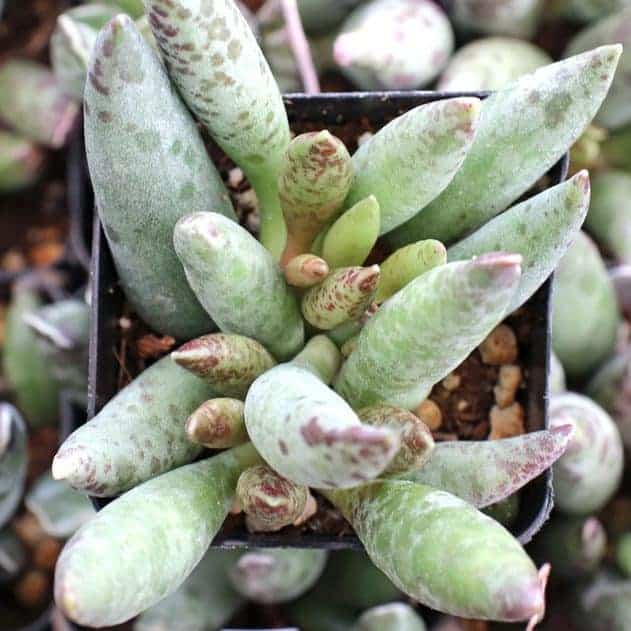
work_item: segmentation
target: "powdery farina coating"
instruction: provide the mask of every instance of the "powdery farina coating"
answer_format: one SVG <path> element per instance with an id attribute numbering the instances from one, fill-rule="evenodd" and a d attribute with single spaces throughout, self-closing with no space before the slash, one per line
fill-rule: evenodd
<path id="1" fill-rule="evenodd" d="M 261 241 L 277 258 L 285 245 L 285 229 L 278 197 L 277 183 L 283 153 L 290 141 L 290 132 L 285 109 L 277 84 L 246 20 L 232 0 L 143 0 L 152 29 L 172 78 L 184 100 L 228 156 L 242 168 L 256 192 L 260 204 L 261 222 Z"/>
<path id="2" fill-rule="evenodd" d="M 234 217 L 228 194 L 218 173 L 207 155 L 201 136 L 192 118 L 179 98 L 156 54 L 142 37 L 129 16 L 117 15 L 100 33 L 94 51 L 86 84 L 84 106 L 87 159 L 99 213 L 125 295 L 142 320 L 158 332 L 182 339 L 189 339 L 213 330 L 212 321 L 196 299 L 188 284 L 173 247 L 173 230 L 178 219 L 190 212 L 210 210 Z"/>
<path id="3" fill-rule="evenodd" d="M 542 68 L 520 79 L 510 87 L 494 94 L 483 102 L 474 142 L 462 166 L 447 188 L 421 212 L 388 237 L 391 244 L 398 246 L 423 238 L 435 238 L 448 245 L 470 233 L 504 210 L 524 193 L 547 171 L 554 165 L 580 136 L 595 115 L 608 92 L 621 52 L 620 45 L 605 46 Z"/>

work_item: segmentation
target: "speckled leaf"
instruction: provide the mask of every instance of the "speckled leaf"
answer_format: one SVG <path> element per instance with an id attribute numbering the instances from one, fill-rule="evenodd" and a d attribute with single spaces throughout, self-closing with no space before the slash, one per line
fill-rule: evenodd
<path id="1" fill-rule="evenodd" d="M 293 600 L 311 588 L 320 576 L 325 566 L 328 554 L 327 550 L 311 549 L 268 549 L 264 550 L 255 550 L 245 553 L 231 569 L 229 574 L 233 587 L 245 597 L 258 603 L 271 604 Z"/>
<path id="2" fill-rule="evenodd" d="M 0 130 L 0 194 L 12 193 L 27 188 L 36 182 L 42 173 L 45 163 L 45 152 L 34 143 L 14 133 Z"/>
<path id="3" fill-rule="evenodd" d="M 572 518 L 561 515 L 555 515 L 545 526 L 533 541 L 530 549 L 536 561 L 552 563 L 553 577 L 574 581 L 595 571 L 600 565 L 605 555 L 607 544 L 607 537 L 604 527 L 596 517 L 578 517 Z"/>
<path id="4" fill-rule="evenodd" d="M 34 426 L 49 425 L 57 422 L 59 387 L 52 373 L 51 367 L 45 360 L 39 347 L 37 337 L 24 321 L 24 316 L 42 306 L 39 296 L 28 285 L 28 281 L 16 283 L 13 288 L 11 301 L 6 314 L 3 352 L 2 357 L 2 371 L 9 385 L 14 392 L 17 404 L 29 425 Z"/>
<path id="5" fill-rule="evenodd" d="M 344 23 L 334 45 L 334 58 L 343 73 L 356 85 L 363 90 L 409 90 L 426 85 L 442 71 L 454 47 L 454 37 L 448 18 L 432 0 L 370 0 L 355 10 Z"/>
<path id="6" fill-rule="evenodd" d="M 437 86 L 437 90 L 450 91 L 465 91 L 498 90 L 505 88 L 520 77 L 553 62 L 544 50 L 529 42 L 514 38 L 502 37 L 491 37 L 477 40 L 464 46 L 452 57 Z"/>
<path id="7" fill-rule="evenodd" d="M 616 74 L 606 99 L 595 118 L 596 122 L 608 128 L 618 128 L 631 122 L 631 90 L 630 86 L 631 72 L 631 34 L 630 30 L 631 18 L 631 6 L 619 12 L 606 17 L 595 24 L 583 30 L 571 40 L 565 52 L 566 56 L 577 54 L 589 49 L 606 44 L 622 44 L 624 48 Z"/>
<path id="8" fill-rule="evenodd" d="M 631 174 L 621 171 L 605 171 L 595 175 L 593 182 L 591 203 L 586 221 L 586 228 L 603 247 L 621 263 L 631 264 Z M 631 25 L 631 9 L 628 16 Z"/>
<path id="9" fill-rule="evenodd" d="M 71 434 L 64 442 L 56 454 L 52 468 L 55 479 L 62 479 L 75 488 L 100 496 L 114 495 L 129 489 L 147 479 L 191 461 L 201 452 L 201 446 L 192 444 L 185 434 L 185 419 L 205 400 L 218 394 L 204 382 L 173 363 L 169 357 L 165 357 L 147 369 L 113 398 L 94 418 Z"/>
<path id="10" fill-rule="evenodd" d="M 309 497 L 309 489 L 303 485 L 297 485 L 283 477 L 266 465 L 259 465 L 245 470 L 239 478 L 236 491 L 239 507 L 245 512 L 248 529 L 253 532 L 273 532 L 292 524 L 303 514 Z"/>
<path id="11" fill-rule="evenodd" d="M 588 375 L 613 353 L 615 345 L 620 316 L 613 284 L 609 277 L 603 260 L 595 244 L 583 232 L 579 232 L 555 270 L 552 317 L 552 342 L 554 350 L 570 379 L 580 378 Z"/>
<path id="12" fill-rule="evenodd" d="M 89 499 L 84 493 L 74 490 L 64 482 L 54 480 L 47 472 L 38 479 L 30 489 L 25 499 L 25 504 L 29 511 L 36 516 L 43 530 L 50 536 L 63 539 L 68 538 L 80 527 L 94 516 L 94 509 Z"/>
<path id="13" fill-rule="evenodd" d="M 431 432 L 422 420 L 410 411 L 384 405 L 377 405 L 357 411 L 361 422 L 376 426 L 384 426 L 401 429 L 401 446 L 397 454 L 384 473 L 390 475 L 399 475 L 421 469 L 430 460 L 434 447 L 434 442 Z"/>
<path id="14" fill-rule="evenodd" d="M 287 359 L 300 350 L 304 342 L 304 326 L 297 300 L 272 256 L 257 240 L 238 224 L 216 213 L 196 213 L 179 220 L 174 233 L 174 244 L 189 283 L 201 303 L 223 332 L 240 334 L 251 337 L 263 344 L 277 359 Z"/>
<path id="15" fill-rule="evenodd" d="M 171 353 L 171 357 L 176 363 L 204 380 L 216 390 L 224 395 L 243 399 L 252 381 L 276 364 L 275 360 L 261 344 L 255 340 L 243 336 L 232 334 L 218 333 L 200 337 L 185 344 L 177 350 Z"/>
<path id="16" fill-rule="evenodd" d="M 31 60 L 12 58 L 2 64 L 0 68 L 0 118 L 8 126 L 31 140 L 51 148 L 59 148 L 64 146 L 78 118 L 79 108 L 70 96 L 65 93 L 53 74 L 46 66 Z"/>
<path id="17" fill-rule="evenodd" d="M 387 628 L 390 631 L 426 631 L 426 626 L 423 620 L 413 607 L 406 603 L 400 602 L 395 602 L 388 604 L 382 605 L 369 609 L 362 614 L 353 628 L 353 631 L 382 631 Z"/>
<path id="18" fill-rule="evenodd" d="M 356 348 L 343 366 L 335 383 L 335 388 L 354 408 L 383 403 L 412 410 L 424 400 L 433 385 L 448 374 L 467 357 L 502 319 L 519 283 L 521 256 L 495 253 L 466 262 L 457 262 L 437 267 L 414 280 L 382 305 L 361 331 Z"/>
<path id="19" fill-rule="evenodd" d="M 345 401 L 331 390 L 307 367 L 291 364 L 283 364 L 272 369 L 257 379 L 247 394 L 245 408 L 246 426 L 251 439 L 261 455 L 271 467 L 293 482 L 319 488 L 349 487 L 377 476 L 384 470 L 399 449 L 399 433 L 389 428 L 375 428 L 363 424 Z"/>
<path id="20" fill-rule="evenodd" d="M 445 189 L 461 167 L 474 140 L 480 112 L 480 100 L 472 98 L 455 98 L 422 105 L 395 119 L 364 143 L 353 156 L 353 165 L 357 174 L 346 203 L 350 206 L 373 194 L 379 202 L 381 216 L 380 235 L 388 232 L 410 219 Z"/>
<path id="21" fill-rule="evenodd" d="M 225 625 L 245 601 L 231 586 L 227 575 L 227 568 L 234 563 L 239 553 L 235 551 L 213 550 L 211 549 L 177 591 L 144 612 L 133 622 L 133 631 L 172 631 L 176 629 L 183 631 L 211 631 Z"/>
<path id="22" fill-rule="evenodd" d="M 195 123 L 177 95 L 156 55 L 140 34 L 129 17 L 120 14 L 101 31 L 91 61 L 84 99 L 86 150 L 97 206 L 125 295 L 142 319 L 158 332 L 187 340 L 213 329 L 212 322 L 197 301 L 187 282 L 173 247 L 172 238 L 174 226 L 179 218 L 191 212 L 210 210 L 234 217 L 227 191 L 209 158 Z"/>
<path id="23" fill-rule="evenodd" d="M 439 265 L 445 264 L 447 257 L 447 253 L 443 244 L 438 241 L 429 239 L 429 240 L 420 241 L 398 249 L 387 258 L 380 266 L 381 273 L 375 299 L 378 304 L 382 303 L 417 277 Z"/>
<path id="24" fill-rule="evenodd" d="M 450 261 L 467 259 L 491 251 L 502 250 L 520 254 L 523 258 L 523 271 L 518 289 L 508 309 L 511 313 L 527 301 L 552 273 L 578 233 L 588 211 L 590 198 L 590 185 L 587 171 L 581 171 L 570 180 L 546 190 L 532 198 L 515 206 L 487 223 L 467 238 L 448 248 L 448 257 Z"/>
<path id="25" fill-rule="evenodd" d="M 380 270 L 378 264 L 368 267 L 349 267 L 336 270 L 319 284 L 309 289 L 303 296 L 301 305 L 304 318 L 313 326 L 321 330 L 331 330 L 350 320 L 356 320 L 364 313 L 370 304 L 375 293 L 379 279 Z"/>
<path id="26" fill-rule="evenodd" d="M 277 183 L 282 156 L 290 140 L 288 121 L 279 90 L 266 61 L 246 20 L 232 0 L 143 0 L 149 20 L 172 78 L 186 102 L 221 147 L 243 170 L 256 191 L 260 205 L 261 221 L 261 241 L 277 258 L 285 245 L 285 229 L 279 203 Z"/>
<path id="27" fill-rule="evenodd" d="M 89 62 L 99 31 L 106 23 L 121 11 L 118 7 L 92 3 L 87 5 L 75 7 L 64 12 L 58 17 L 56 26 L 50 40 L 50 51 L 51 63 L 54 74 L 66 93 L 78 100 L 82 100 Z"/>
<path id="28" fill-rule="evenodd" d="M 391 244 L 403 245 L 422 238 L 436 238 L 448 245 L 471 232 L 504 210 L 524 193 L 549 169 L 553 166 L 579 137 L 597 112 L 609 89 L 621 52 L 620 46 L 605 46 L 545 67 L 523 77 L 506 89 L 494 94 L 483 102 L 475 140 L 462 167 L 447 188 L 421 212 L 391 235 Z"/>
<path id="29" fill-rule="evenodd" d="M 399 588 L 412 598 L 434 609 L 462 617 L 506 621 L 521 621 L 542 614 L 545 606 L 544 589 L 535 567 L 516 540 L 501 526 L 455 496 L 420 484 L 402 481 L 376 481 L 356 489 L 326 492 L 327 497 L 339 508 L 352 525 L 371 559 Z"/>
<path id="30" fill-rule="evenodd" d="M 186 422 L 186 432 L 189 439 L 193 442 L 212 449 L 223 449 L 235 446 L 248 441 L 244 420 L 244 407 L 242 401 L 229 398 L 216 398 L 205 402 L 193 412 Z"/>
<path id="31" fill-rule="evenodd" d="M 300 288 L 308 288 L 317 284 L 327 277 L 330 271 L 329 266 L 325 260 L 313 254 L 308 253 L 299 255 L 288 261 L 284 271 L 285 277 L 289 285 Z"/>
<path id="32" fill-rule="evenodd" d="M 441 442 L 436 445 L 429 461 L 421 470 L 400 476 L 407 480 L 418 482 L 451 493 L 480 509 L 500 501 L 514 493 L 551 466 L 564 453 L 571 438 L 572 429 L 570 425 L 561 425 L 555 429 L 526 434 L 514 438 L 477 442 L 467 441 Z"/>
<path id="33" fill-rule="evenodd" d="M 575 428 L 565 454 L 554 464 L 554 478 L 555 504 L 560 511 L 573 515 L 588 515 L 599 511 L 615 493 L 620 483 L 624 464 L 624 455 L 622 442 L 618 429 L 609 415 L 595 403 L 583 395 L 571 393 L 552 396 L 550 403 L 550 423 L 553 428 L 563 424 L 571 423 Z"/>
<path id="34" fill-rule="evenodd" d="M 145 483 L 109 504 L 75 534 L 66 545 L 57 563 L 55 578 L 55 600 L 60 609 L 73 621 L 86 626 L 111 626 L 130 619 L 175 591 L 200 561 L 227 515 L 233 501 L 237 479 L 242 471 L 259 460 L 251 445 L 247 444 L 202 461 L 177 469 Z"/>

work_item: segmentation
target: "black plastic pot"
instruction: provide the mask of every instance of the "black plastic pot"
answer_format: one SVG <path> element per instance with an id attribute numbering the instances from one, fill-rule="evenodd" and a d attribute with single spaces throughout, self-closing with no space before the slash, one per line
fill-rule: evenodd
<path id="1" fill-rule="evenodd" d="M 94 416 L 117 392 L 116 362 L 113 354 L 118 341 L 117 321 L 122 313 L 124 297 L 118 283 L 110 252 L 99 222 L 95 217 L 91 274 L 93 295 L 90 349 L 88 417 Z M 334 134 L 336 126 L 365 118 L 377 129 L 394 117 L 418 105 L 455 96 L 477 96 L 484 99 L 488 93 L 391 92 L 387 93 L 347 93 L 312 96 L 300 95 L 288 95 L 284 97 L 291 125 L 299 128 L 310 125 L 331 129 Z M 550 347 L 550 300 L 551 284 L 549 280 L 529 301 L 528 306 L 535 315 L 529 354 L 525 360 L 529 378 L 529 385 L 526 409 L 527 431 L 536 431 L 547 427 L 548 381 Z M 340 549 L 344 548 L 361 549 L 362 545 L 354 535 L 336 536 L 309 534 L 290 529 L 279 534 L 251 534 L 244 530 L 224 529 L 216 537 L 213 545 L 222 548 L 253 547 L 287 547 Z M 520 514 L 510 530 L 523 543 L 527 543 L 546 521 L 552 508 L 552 473 L 548 471 L 522 489 Z M 564 180 L 567 174 L 568 158 L 566 154 L 550 172 L 552 184 L 557 184 Z M 107 500 L 92 498 L 97 509 L 106 504 Z"/>

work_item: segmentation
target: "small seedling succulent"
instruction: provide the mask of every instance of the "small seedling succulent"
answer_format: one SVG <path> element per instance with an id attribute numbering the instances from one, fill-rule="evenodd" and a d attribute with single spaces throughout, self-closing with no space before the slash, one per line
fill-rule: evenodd
<path id="1" fill-rule="evenodd" d="M 349 521 L 387 585 L 429 606 L 461 616 L 508 621 L 536 620 L 543 614 L 546 566 L 539 571 L 507 529 L 477 509 L 504 501 L 561 456 L 572 434 L 568 426 L 507 440 L 435 446 L 428 430 L 414 412 L 440 382 L 543 284 L 581 227 L 590 197 L 586 172 L 504 211 L 553 166 L 588 124 L 604 98 L 621 51 L 617 46 L 603 47 L 530 74 L 484 103 L 474 98 L 449 98 L 412 109 L 376 133 L 354 155 L 327 129 L 291 136 L 280 92 L 245 20 L 231 0 L 144 0 L 162 63 L 129 17 L 115 16 L 98 35 L 90 64 L 84 102 L 87 155 L 100 216 L 127 299 L 146 325 L 185 344 L 144 371 L 63 444 L 53 462 L 53 476 L 100 497 L 121 494 L 72 538 L 59 559 L 55 584 L 57 603 L 72 620 L 97 627 L 126 621 L 173 593 L 199 563 L 230 511 L 243 510 L 252 530 L 273 530 L 302 519 L 310 504 L 309 486 L 325 496 Z M 324 552 L 259 551 L 241 556 L 229 573 L 236 590 L 264 602 L 281 602 L 308 590 L 324 567 Z M 240 167 L 259 197 L 260 241 L 236 221 L 228 194 L 206 150 L 191 111 L 221 149 Z M 378 237 L 388 233 L 408 247 L 391 255 L 381 267 L 366 262 Z M 202 453 L 202 444 L 229 450 L 188 465 Z M 425 223 L 417 236 L 417 217 Z"/>

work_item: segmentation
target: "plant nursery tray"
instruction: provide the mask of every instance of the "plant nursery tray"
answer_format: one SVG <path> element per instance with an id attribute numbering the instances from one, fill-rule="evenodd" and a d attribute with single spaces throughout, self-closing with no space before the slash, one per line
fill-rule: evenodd
<path id="1" fill-rule="evenodd" d="M 120 288 L 108 245 L 99 221 L 95 216 L 93 238 L 91 275 L 93 295 L 90 344 L 88 418 L 92 418 L 119 391 L 119 363 L 116 357 L 122 335 L 119 320 L 126 313 L 124 296 Z M 361 131 L 375 131 L 395 117 L 421 104 L 456 96 L 474 96 L 485 98 L 489 93 L 448 93 L 416 91 L 410 92 L 328 94 L 313 96 L 298 94 L 284 96 L 290 124 L 299 131 L 328 128 L 334 133 L 354 124 Z M 522 400 L 525 408 L 526 428 L 529 433 L 547 428 L 548 384 L 550 345 L 550 310 L 551 282 L 549 279 L 530 300 L 525 307 L 529 316 L 529 337 L 519 358 L 527 376 L 527 389 Z M 343 549 L 362 549 L 361 543 L 351 531 L 331 535 L 290 527 L 278 533 L 248 533 L 244 526 L 229 519 L 212 544 L 221 548 L 256 547 L 285 547 Z M 520 512 L 510 529 L 523 544 L 527 543 L 546 521 L 552 508 L 552 473 L 548 470 L 521 490 Z M 568 159 L 567 154 L 548 173 L 547 184 L 554 185 L 563 181 L 567 175 Z M 92 498 L 97 509 L 105 505 L 109 499 Z M 222 158 L 212 153 L 216 162 Z"/>

